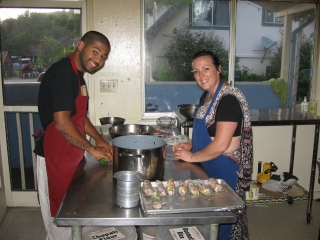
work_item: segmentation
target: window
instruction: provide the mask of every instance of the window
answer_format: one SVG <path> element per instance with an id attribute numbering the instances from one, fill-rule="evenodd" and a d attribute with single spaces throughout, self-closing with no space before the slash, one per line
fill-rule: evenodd
<path id="1" fill-rule="evenodd" d="M 263 8 L 262 21 L 262 25 L 267 26 L 283 26 L 284 20 L 284 18 L 282 17 L 276 17 L 276 13 L 269 10 L 265 8 Z"/>
<path id="2" fill-rule="evenodd" d="M 75 45 L 81 37 L 81 9 L 20 8 L 0 8 L 1 28 L 1 51 L 4 63 L 3 70 L 4 105 L 13 106 L 37 106 L 37 98 L 40 76 L 52 63 L 73 52 Z"/>
<path id="3" fill-rule="evenodd" d="M 229 28 L 229 1 L 195 1 L 191 4 L 189 16 L 191 28 L 197 29 L 206 28 Z"/>
<path id="4" fill-rule="evenodd" d="M 176 111 L 179 104 L 198 103 L 202 90 L 196 85 L 191 70 L 191 57 L 197 50 L 208 49 L 214 52 L 218 56 L 226 81 L 229 77 L 233 77 L 229 80 L 245 94 L 250 108 L 254 109 L 288 107 L 294 106 L 302 101 L 304 96 L 310 97 L 311 76 L 299 73 L 311 72 L 312 61 L 314 22 L 314 8 L 309 9 L 307 14 L 301 10 L 311 6 L 306 6 L 302 3 L 293 2 L 285 3 L 281 11 L 282 15 L 289 14 L 296 16 L 302 15 L 304 20 L 292 20 L 292 31 L 298 29 L 300 34 L 293 36 L 284 36 L 295 39 L 297 50 L 295 59 L 290 56 L 291 51 L 290 46 L 284 46 L 283 31 L 283 16 L 277 18 L 276 13 L 267 9 L 276 9 L 278 3 L 270 2 L 260 2 L 236 1 L 237 7 L 236 18 L 229 26 L 235 26 L 235 32 L 229 32 L 234 28 L 216 28 L 214 24 L 225 25 L 225 18 L 214 18 L 218 6 L 224 6 L 227 10 L 231 4 L 227 1 L 195 1 L 190 5 L 186 4 L 177 6 L 169 4 L 176 1 L 161 0 L 156 3 L 160 5 L 166 5 L 159 11 L 145 10 L 144 53 L 145 93 L 145 112 L 169 112 Z M 290 88 L 290 92 L 285 91 L 281 98 L 271 89 L 269 80 L 282 78 Z M 235 64 L 229 64 L 229 55 L 235 55 Z M 270 27 L 266 24 L 261 24 L 261 18 L 268 24 L 276 24 L 277 27 Z M 291 59 L 282 65 L 282 58 Z M 282 56 L 283 48 L 286 48 L 286 55 Z M 150 18 L 150 12 L 154 14 L 151 22 Z M 285 11 L 286 7 L 295 11 Z M 196 18 L 195 14 L 204 16 Z M 266 44 L 266 38 L 271 45 Z M 307 15 L 310 19 L 306 20 Z"/>
<path id="5" fill-rule="evenodd" d="M 150 4 L 145 0 L 144 21 L 144 30 L 145 60 L 144 64 L 146 85 L 145 86 L 145 112 L 171 112 L 177 110 L 177 105 L 185 103 L 192 103 L 197 102 L 202 90 L 196 85 L 193 74 L 191 72 L 191 64 L 190 60 L 195 51 L 205 48 L 213 51 L 219 53 L 220 59 L 224 67 L 228 65 L 229 28 L 214 28 L 209 26 L 196 28 L 190 27 L 190 10 L 193 5 L 188 3 L 182 4 L 183 1 L 177 1 L 176 5 L 170 3 L 175 1 L 157 1 L 157 8 Z M 212 3 L 205 5 L 211 12 L 206 14 L 212 16 L 218 11 L 216 1 L 196 1 L 203 3 Z M 229 1 L 220 1 L 221 6 L 226 6 L 227 11 L 227 15 L 226 19 L 229 25 Z M 211 17 L 211 24 L 223 24 L 217 20 L 217 14 L 215 18 Z"/>

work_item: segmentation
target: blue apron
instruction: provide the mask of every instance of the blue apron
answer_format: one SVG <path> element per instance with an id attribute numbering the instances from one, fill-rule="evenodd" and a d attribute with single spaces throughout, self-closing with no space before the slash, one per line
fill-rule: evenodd
<path id="1" fill-rule="evenodd" d="M 201 162 L 203 167 L 209 176 L 210 177 L 218 179 L 222 179 L 227 182 L 230 187 L 235 190 L 237 179 L 237 173 L 238 165 L 224 155 L 221 155 L 209 161 Z M 217 96 L 221 89 L 223 84 L 223 80 L 221 80 L 217 89 L 212 99 L 205 115 L 202 119 L 194 118 L 192 138 L 192 151 L 195 153 L 205 148 L 208 144 L 212 142 L 211 138 L 208 132 L 206 127 L 205 120 L 210 111 L 215 101 Z M 232 227 L 231 223 L 226 225 L 219 225 L 219 240 L 228 240 Z"/>

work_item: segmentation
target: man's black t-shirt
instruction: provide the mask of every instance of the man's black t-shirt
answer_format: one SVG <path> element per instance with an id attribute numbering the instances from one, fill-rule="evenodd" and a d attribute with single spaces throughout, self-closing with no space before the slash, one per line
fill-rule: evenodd
<path id="1" fill-rule="evenodd" d="M 78 77 L 79 76 L 81 86 L 86 84 L 85 83 L 82 72 L 78 71 L 78 75 L 74 72 L 69 58 L 62 58 L 57 62 L 50 66 L 48 70 L 45 73 L 41 82 L 38 97 L 38 108 L 40 120 L 42 125 L 43 129 L 46 129 L 50 123 L 54 121 L 54 113 L 61 111 L 71 111 L 72 116 L 76 114 L 76 107 L 75 100 L 80 92 L 79 86 L 79 82 Z M 44 157 L 43 144 L 44 134 L 36 141 L 36 145 L 34 151 L 38 155 Z"/>
<path id="2" fill-rule="evenodd" d="M 49 124 L 54 120 L 53 116 L 54 112 L 65 111 L 71 111 L 72 117 L 76 112 L 75 100 L 79 93 L 79 83 L 78 78 L 75 72 L 73 71 L 70 59 L 68 58 L 62 58 L 57 62 L 50 66 L 50 68 L 46 71 L 41 83 L 39 91 L 38 100 L 38 106 L 39 114 L 41 122 L 43 128 L 46 129 Z M 81 85 L 85 85 L 85 83 L 82 72 L 78 71 L 79 76 Z"/>

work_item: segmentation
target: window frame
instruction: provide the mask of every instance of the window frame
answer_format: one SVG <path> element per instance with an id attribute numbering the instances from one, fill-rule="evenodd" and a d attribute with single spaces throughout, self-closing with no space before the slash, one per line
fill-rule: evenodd
<path id="1" fill-rule="evenodd" d="M 268 11 L 266 8 L 263 8 L 262 11 L 262 17 L 261 21 L 262 21 L 261 25 L 264 26 L 282 27 L 284 26 L 284 18 L 282 17 L 283 18 L 283 22 L 282 23 L 270 22 L 265 22 L 265 19 L 266 11 Z M 275 16 L 275 12 L 274 12 L 270 11 L 271 12 L 272 12 L 275 18 L 278 18 Z"/>
<path id="2" fill-rule="evenodd" d="M 189 5 L 189 25 L 190 29 L 214 29 L 225 30 L 229 30 L 230 26 L 230 1 L 215 1 L 218 2 L 228 2 L 229 4 L 229 13 L 228 18 L 229 16 L 228 22 L 229 20 L 229 25 L 218 25 L 202 26 L 198 26 L 193 24 L 193 19 L 194 5 L 193 3 Z M 208 2 L 214 2 L 214 0 L 210 0 L 212 1 L 205 1 Z M 211 8 L 212 13 L 214 12 L 213 10 L 215 9 Z"/>

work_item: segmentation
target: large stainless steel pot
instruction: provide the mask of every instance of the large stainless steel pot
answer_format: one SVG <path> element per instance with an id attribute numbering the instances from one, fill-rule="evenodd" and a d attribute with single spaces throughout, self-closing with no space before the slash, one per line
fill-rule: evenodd
<path id="1" fill-rule="evenodd" d="M 158 180 L 163 180 L 164 173 L 165 155 L 165 141 L 161 138 L 155 136 L 143 135 L 130 135 L 118 137 L 112 140 L 112 144 L 114 149 L 113 166 L 113 173 L 120 171 L 139 171 L 143 175 L 145 179 L 153 181 Z"/>

